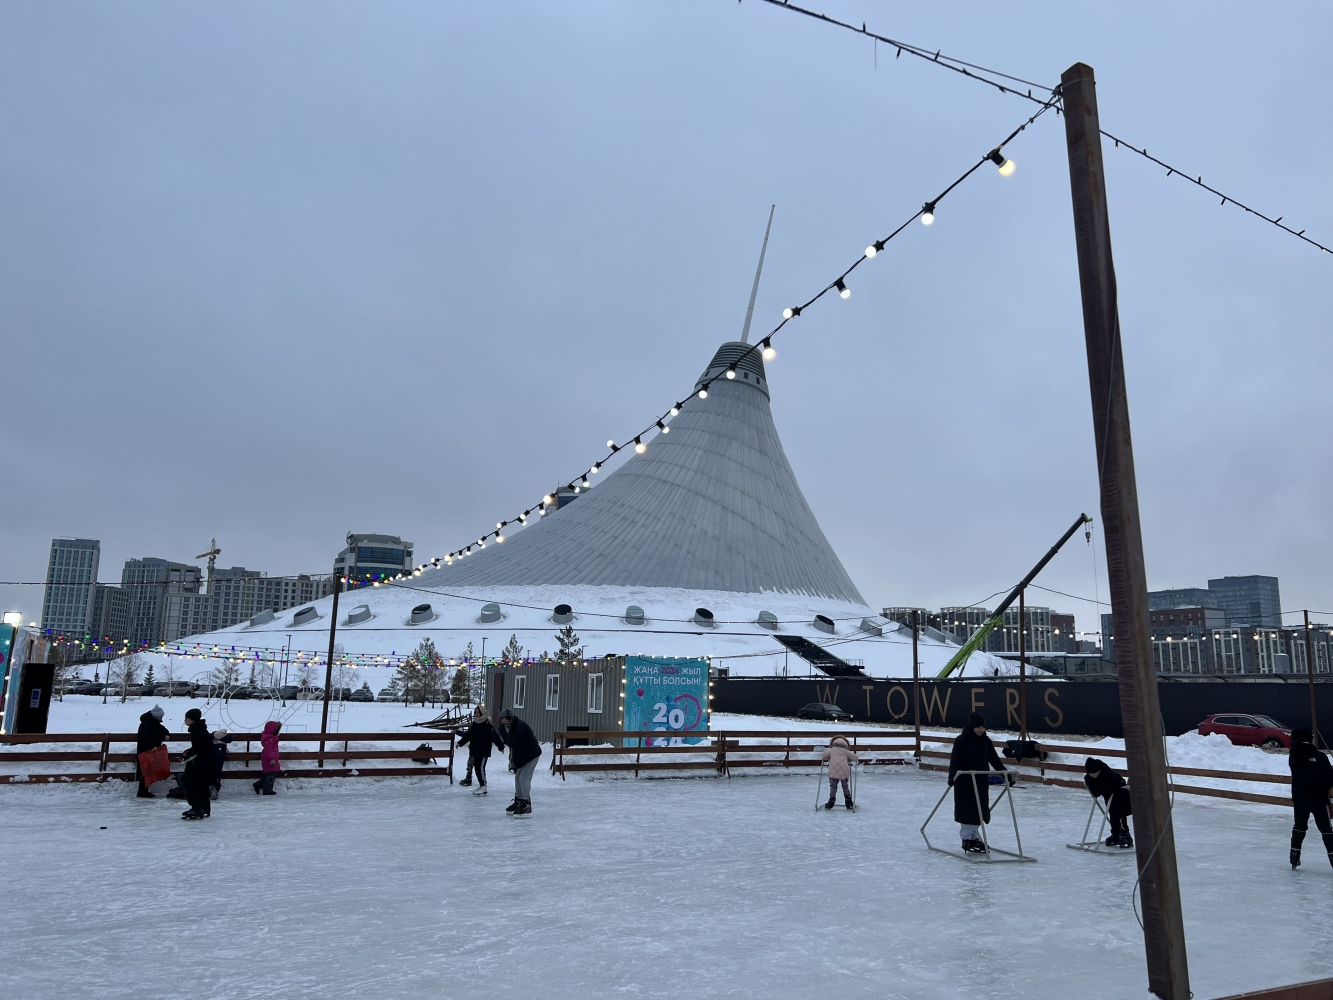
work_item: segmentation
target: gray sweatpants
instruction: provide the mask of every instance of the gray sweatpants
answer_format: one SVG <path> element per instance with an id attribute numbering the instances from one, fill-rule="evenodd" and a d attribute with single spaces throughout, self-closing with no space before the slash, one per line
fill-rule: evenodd
<path id="1" fill-rule="evenodd" d="M 536 758 L 515 770 L 515 798 L 524 801 L 530 800 L 530 791 L 533 775 L 540 758 Z"/>
<path id="2" fill-rule="evenodd" d="M 981 825 L 967 824 L 959 824 L 961 837 L 962 841 L 975 840 L 982 840 L 981 829 Z"/>

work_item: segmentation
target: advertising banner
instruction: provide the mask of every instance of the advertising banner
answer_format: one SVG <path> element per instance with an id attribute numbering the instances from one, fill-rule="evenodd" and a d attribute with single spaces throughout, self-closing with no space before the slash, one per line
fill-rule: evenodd
<path id="1" fill-rule="evenodd" d="M 627 656 L 625 670 L 625 694 L 624 731 L 643 731 L 658 730 L 674 735 L 645 739 L 645 745 L 680 745 L 700 742 L 700 738 L 683 735 L 692 732 L 706 732 L 709 724 L 708 692 L 709 678 L 709 661 L 705 658 L 682 658 Z M 625 740 L 624 746 L 637 745 L 637 739 Z"/>

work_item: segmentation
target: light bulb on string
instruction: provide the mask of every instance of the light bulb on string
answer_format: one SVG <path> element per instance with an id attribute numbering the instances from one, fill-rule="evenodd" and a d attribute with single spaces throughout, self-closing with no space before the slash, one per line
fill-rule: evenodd
<path id="1" fill-rule="evenodd" d="M 549 494 L 545 494 L 542 501 L 543 505 L 548 505 L 553 502 L 553 497 Z"/>
<path id="2" fill-rule="evenodd" d="M 784 319 L 789 319 L 797 317 L 801 314 L 801 307 L 788 307 L 784 309 L 782 314 Z"/>
<path id="3" fill-rule="evenodd" d="M 1014 161 L 1005 157 L 998 147 L 988 154 L 987 158 L 993 162 L 998 168 L 998 173 L 1003 177 L 1009 177 L 1015 172 L 1016 168 Z"/>
<path id="4" fill-rule="evenodd" d="M 599 472 L 601 468 L 601 463 L 596 463 L 591 467 L 590 471 L 593 475 Z"/>
<path id="5" fill-rule="evenodd" d="M 850 289 L 842 278 L 838 278 L 834 286 L 837 289 L 841 298 L 846 299 L 850 297 Z"/>
<path id="6" fill-rule="evenodd" d="M 590 486 L 590 482 L 587 477 L 587 474 L 581 480 L 580 484 L 583 489 L 588 489 Z"/>
<path id="7" fill-rule="evenodd" d="M 614 440 L 609 439 L 605 445 L 615 451 L 619 450 Z"/>
<path id="8" fill-rule="evenodd" d="M 921 220 L 924 225 L 931 225 L 935 218 L 935 202 L 928 202 L 923 205 L 921 216 Z"/>
<path id="9" fill-rule="evenodd" d="M 669 433 L 670 428 L 661 420 L 658 420 L 656 425 L 661 433 L 665 434 Z"/>
<path id="10" fill-rule="evenodd" d="M 764 361 L 771 361 L 775 359 L 777 355 L 776 350 L 772 347 L 769 339 L 765 338 L 761 343 L 761 355 Z"/>
<path id="11" fill-rule="evenodd" d="M 681 403 L 677 403 L 671 408 L 669 412 L 672 417 L 677 416 L 680 411 Z"/>
<path id="12" fill-rule="evenodd" d="M 864 255 L 868 258 L 872 258 L 876 256 L 878 252 L 883 251 L 886 241 L 882 240 L 879 240 L 868 246 L 865 251 Z"/>
<path id="13" fill-rule="evenodd" d="M 501 544 L 505 541 L 505 537 L 501 533 L 497 532 L 496 535 L 496 542 Z"/>
<path id="14" fill-rule="evenodd" d="M 635 437 L 635 450 L 637 454 L 641 454 L 645 453 L 647 449 L 647 445 L 643 443 L 640 437 Z"/>
<path id="15" fill-rule="evenodd" d="M 736 379 L 736 369 L 733 367 L 731 367 L 726 370 L 725 374 L 727 379 L 732 380 Z"/>
<path id="16" fill-rule="evenodd" d="M 706 388 L 701 388 L 697 394 L 699 399 L 706 399 L 708 395 Z"/>

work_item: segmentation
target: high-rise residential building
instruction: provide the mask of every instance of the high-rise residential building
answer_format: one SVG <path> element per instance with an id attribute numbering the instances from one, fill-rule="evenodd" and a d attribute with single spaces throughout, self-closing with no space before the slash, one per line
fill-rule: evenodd
<path id="1" fill-rule="evenodd" d="M 215 570 L 204 593 L 182 592 L 167 595 L 161 640 L 170 642 L 192 635 L 227 627 L 249 619 L 264 611 L 278 612 L 319 599 L 332 593 L 332 577 L 303 575 L 284 577 L 269 577 L 260 572 L 238 567 Z"/>
<path id="2" fill-rule="evenodd" d="M 1051 652 L 1077 653 L 1082 652 L 1075 629 L 1075 619 L 1073 615 L 1055 612 L 1051 612 L 1050 616 L 1051 634 Z"/>
<path id="3" fill-rule="evenodd" d="M 990 612 L 986 608 L 971 606 L 973 607 L 944 607 L 940 609 L 939 615 L 941 631 L 948 633 L 965 642 L 970 639 L 983 626 L 990 616 Z"/>
<path id="4" fill-rule="evenodd" d="M 91 632 L 100 555 L 100 541 L 91 539 L 58 538 L 52 540 L 44 591 L 41 627 L 50 633 L 81 639 Z"/>
<path id="5" fill-rule="evenodd" d="M 395 536 L 379 534 L 361 534 L 349 533 L 346 537 L 347 545 L 334 560 L 334 572 L 342 575 L 347 582 L 346 590 L 356 586 L 365 586 L 375 581 L 413 570 L 413 544 Z"/>
<path id="6" fill-rule="evenodd" d="M 125 562 L 122 573 L 122 587 L 128 594 L 130 603 L 128 637 L 133 646 L 155 645 L 163 640 L 167 607 L 167 594 L 198 594 L 201 588 L 202 572 L 199 567 L 151 557 L 142 559 L 130 559 Z"/>
<path id="7" fill-rule="evenodd" d="M 1052 653 L 1052 629 L 1050 608 L 1027 606 L 1024 610 L 1024 651 L 1028 653 Z M 1019 652 L 1019 608 L 1015 605 L 1005 610 L 1002 626 L 993 630 L 987 640 L 987 649 L 992 652 Z"/>
<path id="8" fill-rule="evenodd" d="M 1149 592 L 1148 597 L 1150 611 L 1189 607 L 1203 607 L 1210 606 L 1210 592 L 1204 588 L 1176 588 Z"/>
<path id="9" fill-rule="evenodd" d="M 129 638 L 129 627 L 131 611 L 130 594 L 123 588 L 115 585 L 97 584 L 94 597 L 94 606 L 91 625 L 89 631 L 96 641 L 123 642 Z"/>
<path id="10" fill-rule="evenodd" d="M 1209 606 L 1220 608 L 1226 612 L 1229 625 L 1246 625 L 1280 629 L 1282 625 L 1279 580 L 1275 577 L 1254 575 L 1250 576 L 1228 576 L 1208 581 Z"/>

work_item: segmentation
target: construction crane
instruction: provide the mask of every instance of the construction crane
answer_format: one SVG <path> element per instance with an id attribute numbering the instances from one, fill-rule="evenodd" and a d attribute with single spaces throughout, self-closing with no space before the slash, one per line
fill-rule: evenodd
<path id="1" fill-rule="evenodd" d="M 210 540 L 210 546 L 209 550 L 196 556 L 196 559 L 208 558 L 207 570 L 208 592 L 212 592 L 211 584 L 214 573 L 216 559 L 221 550 L 217 545 L 215 537 Z"/>
<path id="2" fill-rule="evenodd" d="M 990 633 L 1003 622 L 1004 613 L 1039 573 L 1082 525 L 1091 524 L 1092 519 L 1084 512 L 1021 581 L 1013 589 L 978 631 L 963 645 L 938 674 L 937 678 L 948 678 L 955 670 L 961 670 L 972 653 L 981 647 Z M 1024 628 L 1026 623 L 1020 622 L 1019 627 Z"/>

